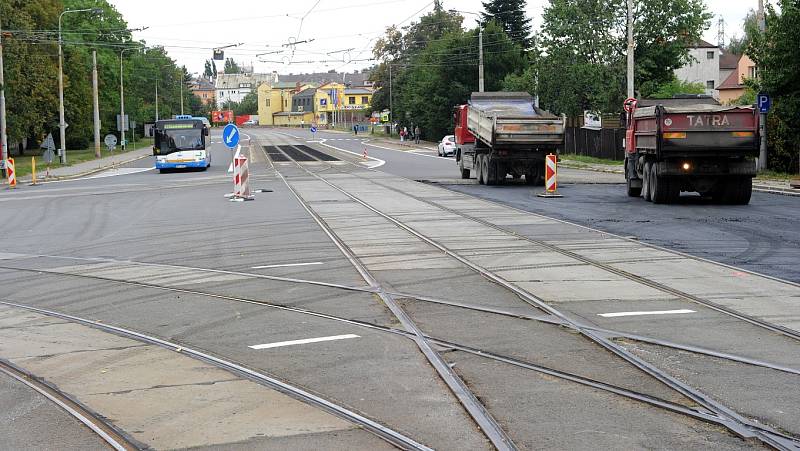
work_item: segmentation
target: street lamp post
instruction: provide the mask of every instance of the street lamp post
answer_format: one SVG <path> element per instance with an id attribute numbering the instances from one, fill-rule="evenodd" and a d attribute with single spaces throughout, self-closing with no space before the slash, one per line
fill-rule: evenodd
<path id="1" fill-rule="evenodd" d="M 62 32 L 62 18 L 64 14 L 90 11 L 97 14 L 103 13 L 101 8 L 87 8 L 86 9 L 66 10 L 59 15 L 58 22 L 58 60 L 59 74 L 58 78 L 59 98 L 59 122 L 60 156 L 62 164 L 67 164 L 65 138 L 65 132 L 67 125 L 65 122 L 63 87 L 63 71 Z"/>
<path id="2" fill-rule="evenodd" d="M 479 29 L 479 75 L 479 92 L 484 92 L 484 69 L 483 46 L 483 23 L 478 19 Z M 449 10 L 449 12 L 475 15 L 480 19 L 480 14 L 474 12 L 454 10 Z"/>

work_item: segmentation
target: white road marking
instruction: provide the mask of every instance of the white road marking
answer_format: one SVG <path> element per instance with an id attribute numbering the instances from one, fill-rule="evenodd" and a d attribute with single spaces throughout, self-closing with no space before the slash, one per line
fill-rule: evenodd
<path id="1" fill-rule="evenodd" d="M 360 338 L 360 335 L 350 334 L 344 334 L 346 335 L 341 335 L 304 339 L 287 341 L 264 344 L 248 346 L 249 348 L 259 350 L 293 345 L 313 343 L 346 339 L 355 338 Z"/>
<path id="2" fill-rule="evenodd" d="M 312 265 L 322 265 L 324 262 L 308 262 L 304 263 L 298 263 L 280 264 L 268 265 L 256 266 L 250 268 L 252 269 L 264 269 L 269 268 L 288 267 L 292 267 Z"/>
<path id="3" fill-rule="evenodd" d="M 598 316 L 605 317 L 620 317 L 629 316 L 652 315 L 681 314 L 694 313 L 696 312 L 694 310 L 684 309 L 678 309 L 676 310 L 654 311 L 643 311 L 621 312 L 608 313 L 598 314 Z"/>
<path id="4" fill-rule="evenodd" d="M 376 162 L 376 164 L 371 165 L 364 162 L 360 162 L 370 169 L 374 169 L 378 167 L 382 166 L 387 163 L 385 161 L 368 155 L 367 158 Z M 331 145 L 326 143 L 326 139 L 321 139 L 320 144 L 325 146 L 363 158 L 363 154 L 361 154 L 337 147 Z"/>
<path id="5" fill-rule="evenodd" d="M 370 146 L 382 149 L 387 150 L 409 154 L 413 155 L 439 159 L 440 157 L 433 155 L 429 155 L 418 153 L 416 153 L 420 150 L 429 151 L 428 149 L 411 150 L 407 151 L 386 147 L 374 144 L 368 142 L 364 142 L 364 144 Z"/>

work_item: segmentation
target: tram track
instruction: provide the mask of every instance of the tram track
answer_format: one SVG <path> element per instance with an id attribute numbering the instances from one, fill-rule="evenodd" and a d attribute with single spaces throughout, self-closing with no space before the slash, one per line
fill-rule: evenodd
<path id="1" fill-rule="evenodd" d="M 701 421 L 724 426 L 724 421 L 707 410 L 692 408 L 637 391 L 628 389 L 591 378 L 527 361 L 516 357 L 501 354 L 488 350 L 462 344 L 427 334 L 422 336 L 432 344 L 442 347 L 456 350 L 487 359 L 518 367 L 610 393 L 668 411 L 688 416 Z M 331 315 L 294 307 L 290 307 L 250 298 L 224 295 L 196 290 L 170 287 L 140 282 L 124 281 L 93 276 L 7 267 L 1 269 L 43 273 L 93 279 L 133 286 L 212 298 L 221 300 L 254 305 L 325 319 L 368 329 L 379 332 L 397 335 L 413 340 L 415 336 L 412 332 L 358 320 Z M 106 323 L 16 302 L 6 299 L 0 299 L 0 305 L 23 308 L 42 314 L 76 322 L 110 332 L 122 332 L 120 336 L 126 336 L 131 330 Z M 171 343 L 166 349 L 192 349 L 182 342 Z M 208 355 L 209 351 L 197 350 Z M 151 337 L 160 340 L 163 338 Z M 242 365 L 236 362 L 231 363 Z"/>
<path id="2" fill-rule="evenodd" d="M 561 320 L 563 326 L 568 327 L 615 355 L 711 412 L 721 419 L 722 424 L 732 432 L 744 438 L 755 438 L 768 445 L 778 449 L 800 449 L 800 443 L 794 438 L 768 427 L 755 423 L 702 392 L 692 387 L 633 353 L 594 328 L 588 327 L 583 321 L 557 309 L 541 299 L 453 251 L 443 244 L 415 230 L 393 216 L 379 210 L 353 194 L 322 177 L 307 167 L 295 162 L 298 168 L 315 179 L 322 182 L 368 210 L 422 241 L 460 262 L 485 278 L 509 290 L 531 306 Z M 306 208 L 312 216 L 316 216 L 311 207 L 297 194 L 298 199 Z M 290 189 L 296 193 L 289 183 L 276 166 L 276 171 Z M 780 326 L 772 329 L 765 323 L 766 328 L 781 333 Z M 410 194 L 401 192 L 405 197 Z"/>
<path id="3" fill-rule="evenodd" d="M 46 398 L 77 420 L 86 426 L 112 448 L 118 451 L 129 451 L 142 449 L 142 446 L 126 436 L 124 432 L 120 431 L 110 422 L 105 420 L 99 415 L 78 401 L 64 393 L 54 386 L 6 360 L 0 358 L 0 372 L 20 382 Z"/>
<path id="4" fill-rule="evenodd" d="M 41 269 L 19 268 L 2 265 L 2 269 L 76 277 L 86 277 L 99 280 L 153 289 L 165 290 L 215 298 L 226 301 L 240 302 L 268 307 L 369 328 L 376 331 L 400 335 L 416 342 L 423 340 L 432 345 L 465 353 L 526 369 L 628 398 L 668 411 L 688 416 L 698 420 L 731 428 L 731 419 L 703 407 L 697 409 L 668 401 L 646 394 L 629 390 L 579 375 L 539 365 L 514 357 L 458 343 L 424 333 L 420 330 L 403 330 L 293 307 L 247 298 L 140 282 L 98 277 L 86 274 L 74 274 Z M 297 284 L 310 284 L 331 289 L 353 291 L 386 296 L 392 301 L 407 300 L 425 302 L 490 314 L 517 318 L 523 320 L 532 320 L 569 328 L 575 326 L 564 319 L 541 309 L 544 314 L 536 315 L 529 315 L 474 305 L 417 296 L 390 290 L 385 290 L 377 280 L 367 281 L 369 285 L 356 287 L 302 279 L 286 278 L 234 271 L 210 270 L 223 274 L 231 274 Z M 628 338 L 703 354 L 702 348 L 690 349 L 681 348 L 678 344 L 666 342 L 656 343 L 656 339 L 598 328 L 583 323 L 586 330 L 602 335 L 611 340 L 616 337 Z M 783 449 L 795 449 L 797 438 L 766 428 L 760 428 L 764 435 L 757 438 L 776 448 Z M 783 368 L 743 357 L 717 353 L 719 357 L 740 362 L 798 374 L 799 371 L 791 368 Z M 164 267 L 177 267 L 201 270 L 208 269 L 145 263 L 116 261 L 111 259 L 82 259 L 149 265 L 158 265 Z M 323 221 L 321 217 L 316 217 L 309 204 L 305 203 L 296 191 L 292 191 L 311 216 Z M 325 171 L 342 168 L 329 165 L 325 167 L 319 166 L 313 168 Z M 358 258 L 346 244 L 342 243 L 358 264 Z M 81 258 L 40 255 L 44 258 L 68 258 L 81 260 Z M 276 169 L 277 175 L 292 189 L 289 183 Z M 749 431 L 756 437 L 759 429 Z M 93 322 L 84 318 L 73 317 L 84 321 Z M 709 356 L 713 350 L 705 350 Z M 194 349 L 202 354 L 208 352 Z M 11 302 L 1 302 L 11 306 Z M 45 314 L 43 309 L 39 309 L 41 313 Z M 769 442 L 763 438 L 774 440 Z M 242 365 L 228 361 L 236 365 Z M 20 307 L 26 306 L 15 304 Z"/>
<path id="5" fill-rule="evenodd" d="M 208 352 L 137 331 L 51 310 L 0 300 L 0 305 L 23 309 L 43 315 L 68 321 L 86 326 L 143 343 L 154 345 L 207 363 L 316 407 L 359 426 L 401 449 L 425 451 L 432 451 L 430 448 L 386 426 L 356 412 L 303 389 L 280 380 L 238 363 L 214 355 Z"/>

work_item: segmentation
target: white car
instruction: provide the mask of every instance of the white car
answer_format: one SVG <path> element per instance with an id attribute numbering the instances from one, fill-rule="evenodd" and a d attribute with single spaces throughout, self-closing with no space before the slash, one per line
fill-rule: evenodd
<path id="1" fill-rule="evenodd" d="M 441 141 L 438 145 L 438 156 L 451 156 L 455 154 L 456 144 L 454 135 L 448 135 L 443 137 Z"/>
<path id="2" fill-rule="evenodd" d="M 244 122 L 243 125 L 258 125 L 258 122 L 255 120 L 251 119 Z"/>

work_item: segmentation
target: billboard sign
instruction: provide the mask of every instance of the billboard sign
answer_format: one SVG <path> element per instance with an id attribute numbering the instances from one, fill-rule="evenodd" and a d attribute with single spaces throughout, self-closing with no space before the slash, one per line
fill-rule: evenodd
<path id="1" fill-rule="evenodd" d="M 212 122 L 217 123 L 228 123 L 233 122 L 234 119 L 233 115 L 233 111 L 229 110 L 224 110 L 220 111 L 212 111 Z"/>

